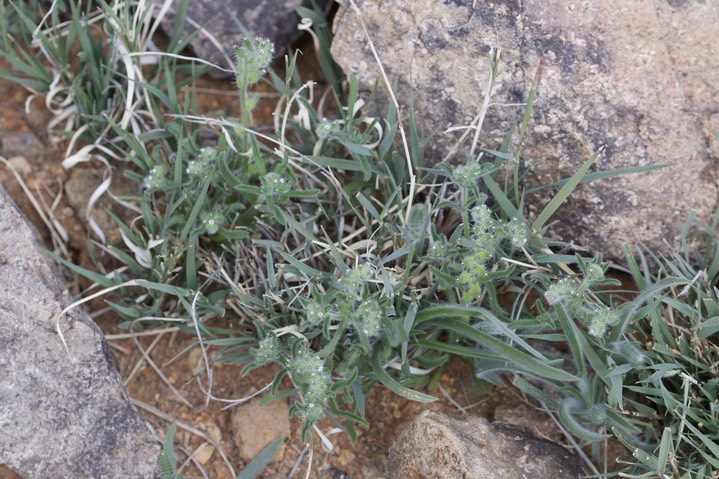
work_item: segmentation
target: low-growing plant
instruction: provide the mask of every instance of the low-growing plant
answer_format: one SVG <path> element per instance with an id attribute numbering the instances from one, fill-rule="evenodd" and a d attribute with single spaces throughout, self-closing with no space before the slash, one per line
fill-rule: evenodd
<path id="1" fill-rule="evenodd" d="M 719 258 L 716 229 L 692 218 L 683 231 L 680 254 L 661 259 L 648 250 L 626 255 L 638 292 L 619 295 L 603 257 L 557 254 L 540 231 L 580 182 L 621 173 L 637 173 L 657 167 L 588 173 L 600 152 L 587 159 L 572 177 L 551 185 L 560 189 L 533 220 L 525 216 L 518 160 L 542 66 L 529 92 L 527 106 L 517 132 L 510 129 L 501 147 L 478 151 L 477 138 L 469 147 L 461 141 L 479 130 L 481 122 L 471 125 L 446 162 L 424 165 L 424 140 L 413 125 L 406 136 L 403 123 L 409 121 L 391 100 L 383 118 L 370 117 L 355 78 L 342 83 L 329 53 L 330 35 L 322 16 L 303 8 L 304 27 L 316 26 L 313 36 L 331 87 L 321 95 L 313 82 L 302 84 L 296 71 L 297 55 L 286 59 L 285 79 L 270 70 L 270 82 L 281 94 L 274 134 L 265 135 L 253 130 L 248 118 L 258 103 L 251 90 L 267 71 L 274 48 L 267 40 L 246 40 L 235 48 L 242 117 L 211 119 L 193 116 L 178 107 L 177 94 L 165 96 L 161 86 L 147 87 L 173 117 L 139 134 L 105 115 L 83 115 L 85 131 L 114 132 L 136 169 L 124 174 L 138 183 L 139 196 L 121 198 L 139 214 L 131 224 L 116 220 L 126 247 L 101 246 L 124 266 L 91 272 L 61 259 L 67 265 L 116 295 L 107 303 L 126 319 L 124 328 L 146 328 L 158 320 L 175 322 L 204 346 L 220 348 L 216 360 L 245 364 L 244 372 L 273 363 L 277 372 L 265 401 L 291 397 L 291 413 L 302 421 L 302 440 L 308 440 L 323 418 L 342 426 L 355 441 L 357 425 L 366 425 L 365 397 L 379 383 L 401 396 L 418 401 L 434 401 L 430 393 L 451 355 L 467 359 L 481 384 L 513 385 L 553 415 L 596 476 L 718 477 L 717 364 Z M 614 437 L 630 448 L 636 460 L 619 472 L 598 469 L 605 443 Z M 25 76 L 15 78 L 30 88 L 50 92 L 39 64 L 28 53 L 12 62 Z M 197 126 L 215 127 L 219 138 L 215 146 L 201 142 Z M 497 51 L 488 59 L 488 96 L 500 62 Z M 173 457 L 165 451 L 164 471 L 176 475 Z M 690 245 L 701 245 L 706 255 L 692 258 Z M 177 91 L 168 69 L 164 87 Z M 72 10 L 75 31 L 83 25 Z M 208 322 L 223 317 L 229 327 Z M 589 444 L 594 464 L 581 448 Z M 16 6 L 14 12 L 24 23 L 23 10 Z M 652 274 L 647 255 L 659 269 Z M 120 82 L 115 69 L 109 82 Z"/>

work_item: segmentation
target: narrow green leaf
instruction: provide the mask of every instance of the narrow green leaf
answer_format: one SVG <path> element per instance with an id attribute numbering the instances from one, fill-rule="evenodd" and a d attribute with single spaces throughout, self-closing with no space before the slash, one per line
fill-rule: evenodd
<path id="1" fill-rule="evenodd" d="M 582 440 L 591 442 L 600 441 L 610 438 L 611 434 L 603 434 L 589 429 L 577 421 L 572 414 L 572 409 L 571 405 L 574 400 L 570 398 L 561 402 L 558 414 L 561 422 L 571 433 Z"/>
<path id="2" fill-rule="evenodd" d="M 372 216 L 377 222 L 381 220 L 380 214 L 377 210 L 365 196 L 359 191 L 356 195 L 357 199 L 360 203 Z"/>
<path id="3" fill-rule="evenodd" d="M 689 421 L 685 421 L 684 424 L 706 447 L 711 453 L 711 455 L 706 454 L 704 451 L 700 451 L 705 460 L 715 468 L 719 468 L 719 445 L 702 433 Z"/>
<path id="4" fill-rule="evenodd" d="M 414 327 L 426 321 L 435 320 L 442 318 L 471 317 L 477 317 L 484 318 L 487 312 L 487 311 L 481 308 L 470 306 L 447 304 L 439 304 L 424 308 L 417 312 Z"/>
<path id="5" fill-rule="evenodd" d="M 475 347 L 462 346 L 454 344 L 450 344 L 442 342 L 418 339 L 417 344 L 425 348 L 432 349 L 439 351 L 461 356 L 469 357 L 477 359 L 487 359 L 500 361 L 504 359 L 499 355 L 495 353 L 489 353 Z"/>
<path id="6" fill-rule="evenodd" d="M 316 164 L 322 166 L 324 166 L 339 170 L 364 172 L 363 165 L 359 161 L 339 159 L 328 157 L 308 156 L 307 158 Z"/>
<path id="7" fill-rule="evenodd" d="M 538 388 L 527 381 L 520 376 L 516 376 L 511 383 L 520 390 L 528 394 L 543 403 L 547 406 L 551 408 L 556 408 L 558 405 L 555 400 L 552 399 L 546 394 Z"/>
<path id="8" fill-rule="evenodd" d="M 657 471 L 661 474 L 665 473 L 669 455 L 670 451 L 673 455 L 674 451 L 671 428 L 665 427 L 663 431 L 658 454 L 657 461 Z"/>
<path id="9" fill-rule="evenodd" d="M 209 189 L 210 179 L 204 180 L 200 194 L 198 195 L 185 225 L 181 232 L 179 240 L 180 243 L 184 243 L 191 230 L 195 227 L 197 217 L 202 209 Z"/>
<path id="10" fill-rule="evenodd" d="M 578 374 L 580 377 L 585 375 L 586 369 L 584 362 L 584 357 L 582 345 L 579 338 L 581 333 L 574 322 L 570 317 L 564 305 L 561 303 L 555 307 L 555 312 L 563 331 L 567 338 L 573 357 L 578 369 Z"/>
<path id="11" fill-rule="evenodd" d="M 434 397 L 406 388 L 396 381 L 384 370 L 379 362 L 379 354 L 380 348 L 375 348 L 371 360 L 371 365 L 374 372 L 381 383 L 393 392 L 398 395 L 417 402 L 432 402 L 436 400 Z"/>
<path id="12" fill-rule="evenodd" d="M 289 254 L 285 252 L 280 249 L 275 247 L 276 248 L 272 248 L 293 267 L 310 278 L 315 278 L 323 275 L 322 272 L 307 265 L 298 260 Z"/>
<path id="13" fill-rule="evenodd" d="M 303 225 L 299 222 L 293 218 L 291 214 L 284 211 L 282 211 L 283 216 L 286 222 L 298 232 L 306 239 L 310 241 L 315 241 L 315 235 Z"/>
<path id="14" fill-rule="evenodd" d="M 565 371 L 548 365 L 525 353 L 484 332 L 480 331 L 465 323 L 454 319 L 442 319 L 440 320 L 432 320 L 422 323 L 440 328 L 450 330 L 466 338 L 476 342 L 499 353 L 503 360 L 513 362 L 523 370 L 542 378 L 570 382 L 579 381 L 580 378 Z"/>
<path id="15" fill-rule="evenodd" d="M 657 164 L 638 167 L 617 168 L 588 173 L 580 180 L 579 184 L 589 183 L 609 178 L 632 174 L 637 174 L 673 166 L 675 164 Z M 571 177 L 537 187 L 528 189 L 525 192 L 527 195 L 533 193 L 546 189 L 561 187 L 567 184 L 571 179 Z"/>
<path id="16" fill-rule="evenodd" d="M 550 201 L 538 216 L 532 225 L 533 231 L 539 231 L 546 223 L 576 187 L 596 160 L 603 148 L 593 154 L 578 170 Z"/>
<path id="17" fill-rule="evenodd" d="M 519 216 L 519 212 L 515 205 L 511 202 L 504 192 L 492 177 L 486 175 L 483 180 L 488 189 L 507 218 L 514 218 Z"/>
<path id="18" fill-rule="evenodd" d="M 46 251 L 47 254 L 55 260 L 73 271 L 98 284 L 106 288 L 114 286 L 117 283 L 112 279 L 97 273 L 81 267 L 65 259 L 50 251 Z"/>
<path id="19" fill-rule="evenodd" d="M 403 322 L 403 326 L 404 332 L 407 338 L 410 338 L 410 333 L 414 324 L 416 315 L 418 310 L 418 306 L 416 302 L 413 301 L 409 306 Z M 403 364 L 406 359 L 408 347 L 408 341 L 406 340 L 401 343 L 401 360 Z"/>
<path id="20" fill-rule="evenodd" d="M 269 463 L 277 450 L 285 439 L 283 436 L 280 436 L 265 447 L 254 457 L 236 477 L 236 479 L 254 479 L 258 477 Z"/>

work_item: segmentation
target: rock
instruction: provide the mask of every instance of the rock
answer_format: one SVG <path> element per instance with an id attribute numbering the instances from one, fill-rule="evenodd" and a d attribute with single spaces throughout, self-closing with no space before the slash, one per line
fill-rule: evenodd
<path id="1" fill-rule="evenodd" d="M 412 478 L 435 479 L 525 479 L 578 479 L 584 475 L 578 459 L 557 444 L 536 438 L 526 431 L 514 426 L 488 422 L 476 416 L 455 417 L 431 411 L 425 411 L 407 426 L 396 439 L 390 449 L 386 475 L 387 479 Z"/>
<path id="2" fill-rule="evenodd" d="M 243 40 L 245 30 L 253 37 L 267 38 L 275 44 L 276 54 L 280 54 L 302 34 L 297 27 L 300 20 L 295 11 L 301 6 L 310 6 L 312 2 L 305 0 L 262 1 L 258 0 L 231 0 L 227 2 L 219 2 L 212 0 L 193 0 L 188 3 L 184 32 L 187 36 L 196 31 L 199 25 L 216 40 L 216 43 L 201 31 L 190 43 L 197 57 L 211 62 L 224 68 L 234 71 L 234 53 L 232 47 Z M 168 14 L 161 23 L 164 30 L 170 35 L 173 29 L 174 15 Z M 233 75 L 213 68 L 208 72 L 212 78 L 227 78 Z M 324 6 L 328 4 L 328 0 L 321 0 L 316 3 Z"/>
<path id="3" fill-rule="evenodd" d="M 14 156 L 8 159 L 9 165 L 17 171 L 20 175 L 25 176 L 29 175 L 32 171 L 32 167 L 28 161 L 24 156 Z"/>
<path id="4" fill-rule="evenodd" d="M 719 84 L 714 79 L 719 63 L 714 47 L 719 41 L 719 2 L 661 0 L 628 2 L 620 0 L 568 2 L 561 0 L 526 0 L 522 2 L 457 0 L 451 1 L 420 0 L 409 2 L 378 0 L 355 0 L 391 82 L 399 81 L 399 101 L 408 106 L 411 98 L 426 131 L 439 130 L 428 146 L 428 158 L 436 163 L 454 146 L 461 132 L 443 133 L 448 127 L 469 125 L 483 104 L 489 72 L 489 59 L 492 48 L 501 48 L 501 59 L 479 145 L 496 150 L 509 127 L 522 119 L 524 106 L 509 106 L 525 102 L 541 58 L 544 64 L 538 95 L 522 150 L 522 169 L 528 172 L 525 187 L 545 184 L 569 176 L 601 146 L 605 148 L 593 170 L 675 163 L 674 167 L 579 186 L 553 219 L 560 220 L 549 229 L 555 237 L 599 250 L 612 259 L 622 258 L 621 244 L 641 241 L 660 253 L 673 243 L 690 209 L 706 220 L 713 213 L 717 195 L 719 144 L 710 138 L 708 128 L 719 129 Z M 346 1 L 335 18 L 332 54 L 347 73 L 356 75 L 367 89 L 380 77 L 357 15 Z M 538 214 L 554 193 L 546 190 L 526 197 L 531 219 Z M 454 161 L 467 161 L 467 144 Z"/>
<path id="5" fill-rule="evenodd" d="M 0 462 L 25 479 L 54 477 L 61 478 L 153 478 L 159 449 L 143 419 L 132 407 L 119 375 L 112 364 L 108 347 L 101 332 L 81 308 L 75 308 L 61 318 L 60 323 L 71 357 L 67 353 L 56 331 L 56 318 L 62 309 L 72 302 L 53 264 L 45 257 L 32 229 L 4 190 L 0 187 L 0 285 L 0 376 Z"/>
<path id="6" fill-rule="evenodd" d="M 211 459 L 214 453 L 214 448 L 211 444 L 207 443 L 202 443 L 194 454 L 194 458 L 196 459 L 199 464 L 204 465 Z"/>
<path id="7" fill-rule="evenodd" d="M 281 436 L 289 438 L 291 433 L 289 417 L 289 409 L 286 400 L 275 400 L 261 406 L 259 396 L 247 402 L 234 408 L 231 419 L 234 441 L 242 459 L 246 463 L 250 461 L 266 446 L 271 442 Z M 273 460 L 281 460 L 284 454 L 285 446 L 283 441 L 273 456 Z"/>
<path id="8" fill-rule="evenodd" d="M 216 448 L 208 442 L 204 442 L 194 454 L 195 459 L 201 464 L 204 465 L 213 457 Z M 206 422 L 202 427 L 215 442 L 219 444 L 222 440 L 222 430 L 213 422 Z"/>
<path id="9" fill-rule="evenodd" d="M 0 135 L 2 138 L 2 154 L 7 157 L 20 156 L 27 158 L 47 158 L 48 149 L 36 135 L 30 131 L 14 131 L 3 128 L 0 131 Z"/>

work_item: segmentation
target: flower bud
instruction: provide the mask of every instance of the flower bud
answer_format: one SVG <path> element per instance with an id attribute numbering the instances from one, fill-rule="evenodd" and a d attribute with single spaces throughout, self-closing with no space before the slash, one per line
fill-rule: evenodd
<path id="1" fill-rule="evenodd" d="M 274 46 L 269 40 L 263 39 L 245 39 L 241 44 L 234 47 L 236 58 L 236 80 L 239 87 L 242 88 L 252 85 L 258 82 L 266 72 L 266 68 L 270 65 L 274 52 Z"/>
<path id="2" fill-rule="evenodd" d="M 164 165 L 155 165 L 150 171 L 143 179 L 143 184 L 148 190 L 153 191 L 161 189 L 170 185 L 170 180 L 166 177 L 167 173 L 167 170 Z"/>
<path id="3" fill-rule="evenodd" d="M 268 172 L 261 180 L 261 192 L 266 196 L 271 197 L 289 193 L 291 186 L 289 182 L 284 179 L 286 178 L 275 172 Z"/>
<path id="4" fill-rule="evenodd" d="M 262 365 L 279 360 L 281 356 L 281 353 L 277 343 L 277 338 L 273 335 L 269 335 L 258 342 L 258 348 L 251 350 L 255 358 L 255 360 L 258 365 Z"/>
<path id="5" fill-rule="evenodd" d="M 221 225 L 224 223 L 224 215 L 220 212 L 208 212 L 206 211 L 201 213 L 200 218 L 201 223 L 208 235 L 213 235 L 218 233 Z"/>

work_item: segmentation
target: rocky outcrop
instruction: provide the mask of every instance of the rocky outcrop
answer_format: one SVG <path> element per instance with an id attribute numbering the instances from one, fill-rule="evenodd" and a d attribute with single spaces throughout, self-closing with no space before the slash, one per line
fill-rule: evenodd
<path id="1" fill-rule="evenodd" d="M 521 479 L 525 478 L 540 479 L 578 479 L 584 475 L 577 458 L 558 445 L 546 440 L 537 439 L 526 430 L 507 424 L 490 423 L 476 416 L 457 417 L 426 410 L 404 429 L 391 446 L 386 473 L 387 479 L 413 478 L 432 479 Z"/>
<path id="2" fill-rule="evenodd" d="M 60 324 L 69 352 L 69 356 L 56 331 L 56 319 L 63 308 L 72 302 L 54 266 L 43 253 L 31 227 L 4 190 L 0 188 L 0 330 L 0 462 L 25 479 L 42 478 L 153 478 L 159 448 L 152 439 L 146 423 L 132 407 L 119 375 L 113 366 L 107 345 L 101 332 L 81 308 L 77 308 L 60 318 Z"/>
<path id="3" fill-rule="evenodd" d="M 707 219 L 716 205 L 719 143 L 710 136 L 709 128 L 719 129 L 719 58 L 714 51 L 719 39 L 719 3 L 684 0 L 575 2 L 559 0 L 489 1 L 457 0 L 451 1 L 419 0 L 407 2 L 388 0 L 356 0 L 360 15 L 346 1 L 335 18 L 333 54 L 346 73 L 356 75 L 365 86 L 372 87 L 379 74 L 359 20 L 364 22 L 391 81 L 399 81 L 399 100 L 405 105 L 412 103 L 426 131 L 438 131 L 428 146 L 428 158 L 437 162 L 455 143 L 461 131 L 443 133 L 450 127 L 468 126 L 483 106 L 490 71 L 489 59 L 492 52 L 501 49 L 501 59 L 481 137 L 481 146 L 496 150 L 510 125 L 519 122 L 540 58 L 544 65 L 537 99 L 523 148 L 521 168 L 527 174 L 524 187 L 546 184 L 572 175 L 593 152 L 604 146 L 593 171 L 673 163 L 673 167 L 580 186 L 558 213 L 550 232 L 558 238 L 591 247 L 613 258 L 622 258 L 621 243 L 642 241 L 656 251 L 666 251 L 665 241 L 672 245 L 690 209 Z M 552 189 L 526 196 L 530 216 L 540 211 L 552 196 Z M 466 151 L 454 161 L 467 161 Z"/>

